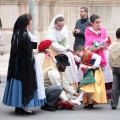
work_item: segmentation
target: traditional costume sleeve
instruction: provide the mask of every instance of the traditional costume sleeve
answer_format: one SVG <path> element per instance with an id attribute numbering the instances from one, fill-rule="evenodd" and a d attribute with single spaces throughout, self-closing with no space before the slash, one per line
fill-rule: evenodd
<path id="1" fill-rule="evenodd" d="M 59 85 L 63 87 L 63 89 L 67 90 L 68 91 L 72 94 L 75 92 L 73 89 L 65 79 L 66 78 L 62 77 L 63 78 L 61 81 L 60 77 L 60 73 L 59 73 L 55 70 L 50 70 L 49 72 L 48 70 L 48 74 L 49 80 L 50 80 L 52 85 Z M 67 101 L 68 99 L 64 90 L 63 90 L 59 97 L 64 101 Z"/>
<path id="2" fill-rule="evenodd" d="M 38 41 L 35 35 L 34 35 L 30 32 L 28 32 L 29 35 L 31 39 L 33 49 L 37 49 L 37 43 Z"/>
<path id="3" fill-rule="evenodd" d="M 99 67 L 101 62 L 101 57 L 97 54 L 93 53 L 92 58 L 90 58 L 95 60 L 95 62 L 93 66 L 95 67 Z"/>
<path id="4" fill-rule="evenodd" d="M 59 52 L 66 52 L 67 51 L 67 47 L 65 47 L 61 45 L 58 44 L 54 31 L 51 30 L 47 35 L 47 39 L 51 40 L 52 42 L 51 47 L 52 45 L 53 49 Z"/>

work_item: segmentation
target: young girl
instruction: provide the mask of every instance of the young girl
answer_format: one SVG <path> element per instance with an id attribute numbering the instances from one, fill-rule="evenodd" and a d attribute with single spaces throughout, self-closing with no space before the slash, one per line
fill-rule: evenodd
<path id="1" fill-rule="evenodd" d="M 110 99 L 111 97 L 112 82 L 113 80 L 112 72 L 109 64 L 109 59 L 108 44 L 106 44 L 108 40 L 107 34 L 106 33 L 106 29 L 101 26 L 101 18 L 97 15 L 94 14 L 90 16 L 90 26 L 87 27 L 85 31 L 85 40 L 86 38 L 85 44 L 85 48 L 87 48 L 87 49 L 91 47 L 91 46 L 95 46 L 96 47 L 92 47 L 91 51 L 101 56 L 101 61 L 100 65 L 102 68 L 104 76 L 105 84 L 107 95 L 107 99 Z M 97 45 L 95 43 L 96 41 L 99 45 L 97 48 Z M 99 44 L 104 44 L 102 45 Z"/>
<path id="2" fill-rule="evenodd" d="M 105 88 L 103 75 L 102 71 L 100 67 L 101 57 L 99 55 L 92 52 L 83 48 L 82 46 L 78 46 L 78 47 L 74 49 L 74 51 L 77 56 L 81 58 L 81 67 L 80 67 L 83 72 L 84 76 L 83 75 L 83 79 L 80 84 L 78 88 L 79 92 L 80 90 L 81 92 L 79 96 L 74 102 L 78 102 L 76 103 L 80 104 L 79 102 L 83 100 L 83 103 L 88 106 L 83 107 L 86 108 L 93 108 L 93 104 L 96 103 L 107 103 L 106 97 L 106 93 Z M 83 96 L 84 94 L 84 98 Z"/>

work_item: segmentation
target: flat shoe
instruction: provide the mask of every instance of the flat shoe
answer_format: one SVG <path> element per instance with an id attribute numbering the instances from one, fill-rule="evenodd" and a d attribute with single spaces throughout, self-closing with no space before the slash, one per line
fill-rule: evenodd
<path id="1" fill-rule="evenodd" d="M 56 111 L 55 107 L 51 106 L 41 106 L 42 111 L 43 110 L 55 112 Z"/>
<path id="2" fill-rule="evenodd" d="M 36 113 L 32 111 L 30 112 L 24 111 L 26 110 L 22 109 L 22 112 L 27 115 L 36 115 Z"/>
<path id="3" fill-rule="evenodd" d="M 115 110 L 116 110 L 117 107 L 113 107 L 110 109 Z"/>
<path id="4" fill-rule="evenodd" d="M 86 106 L 83 107 L 86 109 L 92 109 L 93 108 L 93 104 L 89 104 Z"/>

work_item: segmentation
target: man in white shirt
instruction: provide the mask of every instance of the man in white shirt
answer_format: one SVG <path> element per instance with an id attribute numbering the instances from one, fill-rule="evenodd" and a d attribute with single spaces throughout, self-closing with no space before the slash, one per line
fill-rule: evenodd
<path id="1" fill-rule="evenodd" d="M 70 85 L 67 81 L 65 77 L 64 70 L 65 72 L 66 66 L 70 66 L 70 64 L 68 60 L 68 57 L 64 54 L 59 54 L 55 56 L 56 62 L 56 64 L 47 68 L 44 72 L 43 75 L 44 73 L 44 81 L 45 87 L 49 87 L 51 85 L 58 85 L 63 87 L 63 90 L 59 97 L 61 100 L 67 102 L 70 106 L 74 106 L 77 105 L 77 104 L 68 99 L 67 95 L 66 97 L 66 92 L 74 96 L 79 96 L 79 93 L 78 93 L 74 90 L 72 86 L 70 86 Z"/>

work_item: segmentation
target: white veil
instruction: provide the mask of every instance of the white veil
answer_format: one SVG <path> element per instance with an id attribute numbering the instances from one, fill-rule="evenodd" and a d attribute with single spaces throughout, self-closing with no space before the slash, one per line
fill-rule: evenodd
<path id="1" fill-rule="evenodd" d="M 54 29 L 55 25 L 55 20 L 59 17 L 63 17 L 63 15 L 61 14 L 57 14 L 52 20 L 48 29 L 48 31 L 49 33 L 49 30 Z"/>
<path id="2" fill-rule="evenodd" d="M 52 20 L 48 29 L 47 33 L 46 38 L 48 38 L 47 35 L 48 37 L 50 33 L 51 35 L 51 31 L 55 31 L 53 32 L 58 36 L 56 37 L 60 39 L 56 40 L 59 41 L 63 39 L 61 38 L 65 38 L 68 40 L 66 40 L 68 47 L 69 45 L 68 31 L 67 27 L 65 24 L 61 31 L 57 31 L 55 27 L 55 20 L 59 17 L 63 17 L 63 18 L 65 17 L 61 14 L 57 14 Z M 53 35 L 52 34 L 52 36 L 53 36 Z"/>
<path id="3" fill-rule="evenodd" d="M 71 54 L 73 53 L 67 52 L 66 53 L 66 48 L 68 49 L 69 47 L 70 49 L 70 44 L 68 34 L 68 30 L 66 25 L 63 25 L 65 26 L 61 29 L 63 30 L 58 31 L 55 27 L 55 20 L 59 17 L 63 17 L 63 15 L 61 14 L 59 14 L 55 16 L 52 20 L 47 32 L 47 39 L 48 39 L 52 40 L 53 44 L 52 42 L 52 48 L 54 45 L 54 49 L 59 52 L 57 53 L 60 54 L 66 54 L 68 57 L 69 61 L 71 65 L 72 66 L 67 67 L 66 72 L 66 77 L 69 83 L 73 83 L 77 81 L 77 66 L 75 64 L 74 60 L 74 56 Z M 65 38 L 66 43 L 66 47 L 58 44 L 58 42 L 64 40 Z"/>

